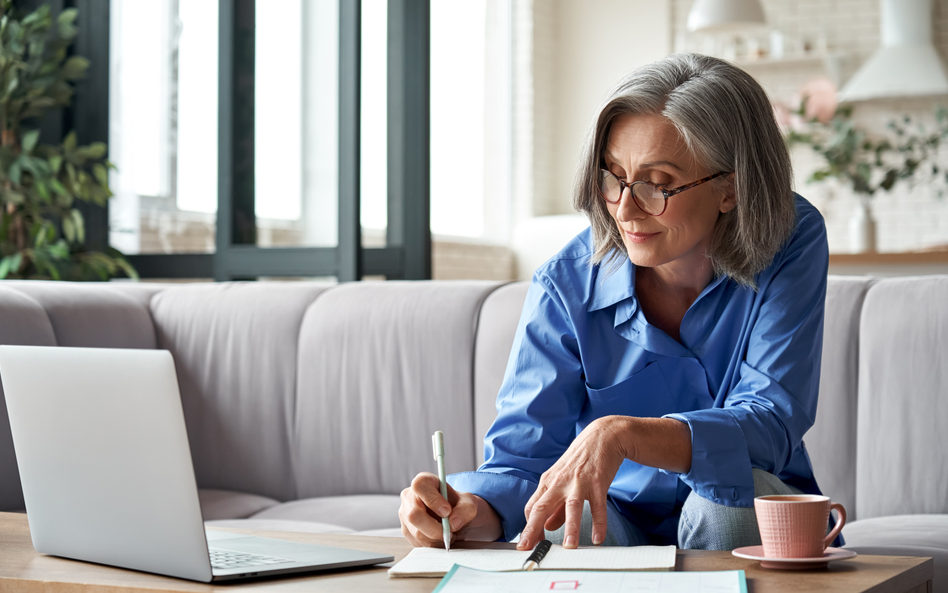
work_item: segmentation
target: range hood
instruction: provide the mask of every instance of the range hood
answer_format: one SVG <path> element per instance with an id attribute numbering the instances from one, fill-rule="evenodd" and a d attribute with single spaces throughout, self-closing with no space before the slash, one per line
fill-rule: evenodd
<path id="1" fill-rule="evenodd" d="M 851 102 L 886 98 L 948 94 L 948 82 L 942 62 L 932 42 L 932 9 L 931 0 L 880 0 L 880 22 L 882 45 L 845 85 L 838 95 L 840 102 Z"/>

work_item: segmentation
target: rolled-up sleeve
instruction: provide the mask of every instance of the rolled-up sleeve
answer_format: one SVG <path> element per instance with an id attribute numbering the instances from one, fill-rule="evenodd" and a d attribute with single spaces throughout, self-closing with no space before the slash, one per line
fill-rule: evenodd
<path id="1" fill-rule="evenodd" d="M 823 319 L 828 267 L 828 252 L 825 227 L 821 215 L 810 212 L 801 219 L 789 243 L 771 267 L 759 278 L 761 295 L 744 354 L 731 387 L 720 395 L 712 408 L 665 415 L 687 423 L 692 432 L 692 463 L 690 471 L 678 476 L 702 497 L 727 506 L 753 506 L 754 489 L 751 467 L 756 467 L 779 476 L 785 470 L 795 473 L 799 468 L 789 467 L 802 457 L 793 453 L 800 448 L 804 433 L 812 426 L 816 416 L 823 334 Z"/>
<path id="2" fill-rule="evenodd" d="M 543 276 L 536 275 L 529 289 L 510 355 L 505 376 L 497 400 L 498 416 L 485 437 L 485 462 L 477 471 L 450 475 L 447 479 L 455 489 L 476 494 L 489 503 L 500 516 L 507 541 L 521 532 L 525 525 L 524 507 L 534 492 L 541 476 L 565 451 L 575 437 L 577 420 L 585 400 L 581 365 L 574 331 L 561 297 Z"/>

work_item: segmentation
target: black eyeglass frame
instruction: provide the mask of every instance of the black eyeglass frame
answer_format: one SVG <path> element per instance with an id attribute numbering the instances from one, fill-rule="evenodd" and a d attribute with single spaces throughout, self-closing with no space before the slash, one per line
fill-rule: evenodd
<path id="1" fill-rule="evenodd" d="M 619 204 L 626 188 L 628 188 L 631 196 L 637 207 L 644 212 L 652 216 L 659 216 L 663 214 L 667 208 L 667 202 L 668 198 L 721 176 L 730 174 L 730 172 L 724 171 L 716 173 L 693 182 L 673 189 L 667 189 L 646 181 L 635 181 L 631 183 L 627 183 L 616 175 L 604 168 L 601 169 L 600 182 L 597 188 L 600 195 L 604 201 L 610 204 Z M 635 194 L 634 187 L 639 184 L 647 185 L 661 192 L 664 198 L 663 206 L 661 211 L 653 214 L 642 206 Z M 603 190 L 602 186 L 606 175 L 612 176 L 618 181 L 620 190 L 618 199 L 614 200 L 608 199 Z"/>

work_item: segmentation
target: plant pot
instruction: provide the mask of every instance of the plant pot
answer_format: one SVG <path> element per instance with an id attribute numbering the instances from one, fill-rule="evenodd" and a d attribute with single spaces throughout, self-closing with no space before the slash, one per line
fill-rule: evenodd
<path id="1" fill-rule="evenodd" d="M 849 221 L 850 239 L 850 251 L 854 253 L 876 252 L 876 223 L 871 210 L 871 203 L 869 199 L 860 197 L 858 204 Z"/>

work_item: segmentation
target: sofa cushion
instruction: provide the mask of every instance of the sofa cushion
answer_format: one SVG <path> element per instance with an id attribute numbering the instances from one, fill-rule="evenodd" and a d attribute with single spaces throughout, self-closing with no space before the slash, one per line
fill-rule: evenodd
<path id="1" fill-rule="evenodd" d="M 948 448 L 945 437 L 945 425 L 948 420 L 948 305 L 948 276 L 880 279 L 867 292 L 863 307 L 860 330 L 856 503 L 858 516 L 862 519 L 899 514 L 948 514 Z"/>
<path id="2" fill-rule="evenodd" d="M 9 345 L 31 345 L 56 346 L 56 341 L 52 326 L 42 306 L 35 300 L 12 287 L 8 281 L 2 281 L 0 287 L 0 344 Z M 4 395 L 0 384 L 0 511 L 21 510 L 25 508 Z"/>
<path id="3" fill-rule="evenodd" d="M 866 293 L 875 279 L 864 277 L 829 276 L 825 306 L 824 333 L 819 398 L 815 425 L 805 434 L 804 441 L 813 466 L 815 475 L 822 492 L 846 508 L 851 521 L 856 519 L 855 497 L 856 467 L 856 427 L 859 325 L 862 306 Z"/>
<path id="4" fill-rule="evenodd" d="M 250 493 L 283 501 L 297 498 L 291 446 L 296 394 L 296 375 L 299 328 L 305 311 L 317 296 L 332 285 L 327 283 L 233 283 L 190 285 L 165 289 L 155 295 L 150 302 L 159 348 L 168 349 L 174 356 L 198 487 Z"/>
<path id="5" fill-rule="evenodd" d="M 397 528 L 401 525 L 397 514 L 401 498 L 397 495 L 348 495 L 311 498 L 283 503 L 258 512 L 250 518 L 257 520 L 284 520 L 301 521 L 339 525 L 356 531 Z"/>
<path id="6" fill-rule="evenodd" d="M 490 294 L 483 304 L 478 324 L 475 348 L 474 379 L 474 402 L 476 454 L 476 462 L 479 466 L 484 460 L 483 439 L 497 415 L 496 401 L 505 372 L 518 323 L 529 286 L 529 282 L 518 282 L 500 288 Z"/>
<path id="7" fill-rule="evenodd" d="M 215 520 L 205 521 L 205 528 L 213 528 L 217 527 L 243 529 L 258 531 L 282 532 L 319 533 L 342 534 L 353 534 L 354 530 L 337 525 L 303 521 L 268 519 L 250 519 Z"/>
<path id="8" fill-rule="evenodd" d="M 861 554 L 877 555 L 928 556 L 934 558 L 934 569 L 933 592 L 948 592 L 948 515 L 938 515 L 901 515 L 881 517 L 860 520 L 846 525 L 843 530 L 847 543 L 845 547 Z"/>
<path id="9" fill-rule="evenodd" d="M 481 304 L 500 283 L 479 281 L 391 282 L 345 283 L 319 296 L 307 312 L 300 331 L 296 441 L 294 448 L 297 461 L 298 498 L 355 494 L 398 494 L 420 471 L 434 471 L 430 436 L 438 429 L 445 433 L 446 467 L 449 473 L 474 469 L 473 374 L 474 336 Z"/>
<path id="10" fill-rule="evenodd" d="M 240 519 L 246 518 L 268 508 L 279 504 L 277 500 L 252 494 L 210 489 L 200 489 L 198 494 L 203 517 L 205 521 L 213 520 Z"/>
<path id="11" fill-rule="evenodd" d="M 128 291 L 108 284 L 59 282 L 11 281 L 8 285 L 29 296 L 42 306 L 52 325 L 56 338 L 56 345 L 71 347 L 136 348 L 152 349 L 156 347 L 155 332 L 147 305 L 138 297 Z"/>

